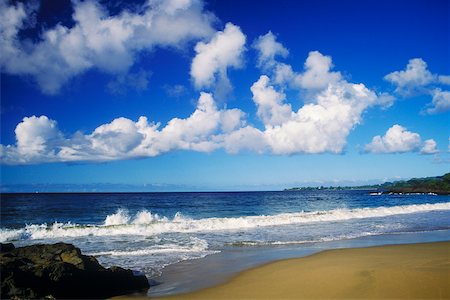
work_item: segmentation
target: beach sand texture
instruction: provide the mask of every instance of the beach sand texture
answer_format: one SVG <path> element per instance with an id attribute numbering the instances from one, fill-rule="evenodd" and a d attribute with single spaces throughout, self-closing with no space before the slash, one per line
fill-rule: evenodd
<path id="1" fill-rule="evenodd" d="M 289 259 L 275 262 L 242 272 L 224 284 L 192 293 L 170 296 L 163 299 L 328 299 L 348 299 L 352 298 L 393 299 L 419 298 L 434 299 L 450 299 L 450 242 L 431 243 L 385 246 L 365 248 L 329 250 L 303 258 Z M 201 280 L 201 274 L 192 274 Z"/>

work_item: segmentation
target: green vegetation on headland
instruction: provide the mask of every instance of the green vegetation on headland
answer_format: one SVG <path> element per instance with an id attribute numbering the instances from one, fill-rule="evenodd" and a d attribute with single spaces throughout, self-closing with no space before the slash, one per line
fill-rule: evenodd
<path id="1" fill-rule="evenodd" d="M 332 186 L 326 187 L 322 186 L 318 187 L 297 187 L 285 189 L 284 191 L 326 190 L 373 190 L 385 193 L 433 193 L 441 195 L 450 195 L 450 173 L 448 173 L 442 176 L 422 178 L 415 178 L 405 181 L 386 182 L 381 184 L 357 186 Z"/>

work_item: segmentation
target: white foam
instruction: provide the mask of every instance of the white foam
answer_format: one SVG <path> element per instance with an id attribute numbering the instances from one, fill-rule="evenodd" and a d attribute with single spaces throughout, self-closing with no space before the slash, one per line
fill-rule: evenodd
<path id="1" fill-rule="evenodd" d="M 130 218 L 127 211 L 123 209 L 119 209 L 115 214 L 109 215 L 106 218 L 104 222 L 104 225 L 107 226 L 112 226 L 117 225 L 128 224 L 130 220 Z"/>
<path id="2" fill-rule="evenodd" d="M 216 251 L 208 250 L 208 244 L 205 240 L 195 237 L 191 237 L 190 242 L 184 245 L 177 244 L 173 243 L 169 243 L 162 245 L 155 245 L 142 249 L 133 250 L 113 251 L 107 251 L 88 253 L 89 255 L 100 256 L 138 256 L 170 253 L 174 254 L 179 253 L 189 253 L 193 252 L 199 254 L 203 254 L 203 256 L 218 252 Z"/>
<path id="3" fill-rule="evenodd" d="M 318 239 L 308 240 L 303 240 L 281 241 L 264 241 L 260 240 L 250 241 L 240 241 L 226 244 L 233 246 L 273 246 L 290 245 L 307 244 L 314 243 L 327 242 L 341 240 L 352 239 L 366 236 L 370 236 L 380 234 L 375 232 L 359 232 L 361 233 L 349 234 L 339 235 L 331 237 L 323 237 Z"/>
<path id="4" fill-rule="evenodd" d="M 382 192 L 372 192 L 368 194 L 372 196 L 377 196 L 382 195 Z"/>
<path id="5" fill-rule="evenodd" d="M 0 229 L 0 241 L 8 241 L 22 239 L 40 239 L 69 237 L 73 238 L 92 235 L 97 236 L 131 235 L 146 236 L 153 236 L 163 233 L 186 233 L 240 230 L 260 227 L 321 222 L 330 222 L 354 219 L 360 219 L 431 211 L 444 210 L 450 210 L 450 201 L 445 203 L 410 205 L 387 207 L 348 209 L 337 209 L 326 211 L 287 213 L 272 215 L 248 216 L 229 218 L 215 218 L 193 219 L 184 216 L 178 212 L 171 220 L 144 210 L 139 212 L 133 218 L 126 210 L 120 209 L 115 213 L 106 217 L 103 225 L 94 225 L 84 226 L 68 223 L 55 223 L 49 226 L 47 224 L 29 225 L 21 229 Z"/>

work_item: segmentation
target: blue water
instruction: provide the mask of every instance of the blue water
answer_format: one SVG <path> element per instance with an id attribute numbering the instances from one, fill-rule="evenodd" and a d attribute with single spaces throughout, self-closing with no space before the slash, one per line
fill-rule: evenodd
<path id="1" fill-rule="evenodd" d="M 450 197 L 425 194 L 403 195 L 375 195 L 368 191 L 318 191 L 191 193 L 123 193 L 101 194 L 1 194 L 1 218 L 0 241 L 12 242 L 19 246 L 37 243 L 50 243 L 61 241 L 72 243 L 81 248 L 83 252 L 96 256 L 101 263 L 107 266 L 116 265 L 141 271 L 151 277 L 159 275 L 162 269 L 178 262 L 201 258 L 231 248 L 297 246 L 313 243 L 317 244 L 359 238 L 367 236 L 379 236 L 412 232 L 435 232 L 450 229 Z"/>

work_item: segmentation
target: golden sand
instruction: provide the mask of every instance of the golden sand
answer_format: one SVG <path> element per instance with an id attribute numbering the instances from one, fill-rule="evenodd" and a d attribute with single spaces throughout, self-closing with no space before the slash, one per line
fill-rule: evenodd
<path id="1" fill-rule="evenodd" d="M 272 263 L 243 272 L 224 284 L 196 292 L 168 297 L 163 299 L 311 299 L 336 298 L 340 299 L 361 298 L 384 299 L 405 298 L 450 299 L 450 242 L 384 246 L 365 248 L 333 250 L 326 251 L 303 258 L 283 260 Z M 195 274 L 201 280 L 201 274 Z"/>

